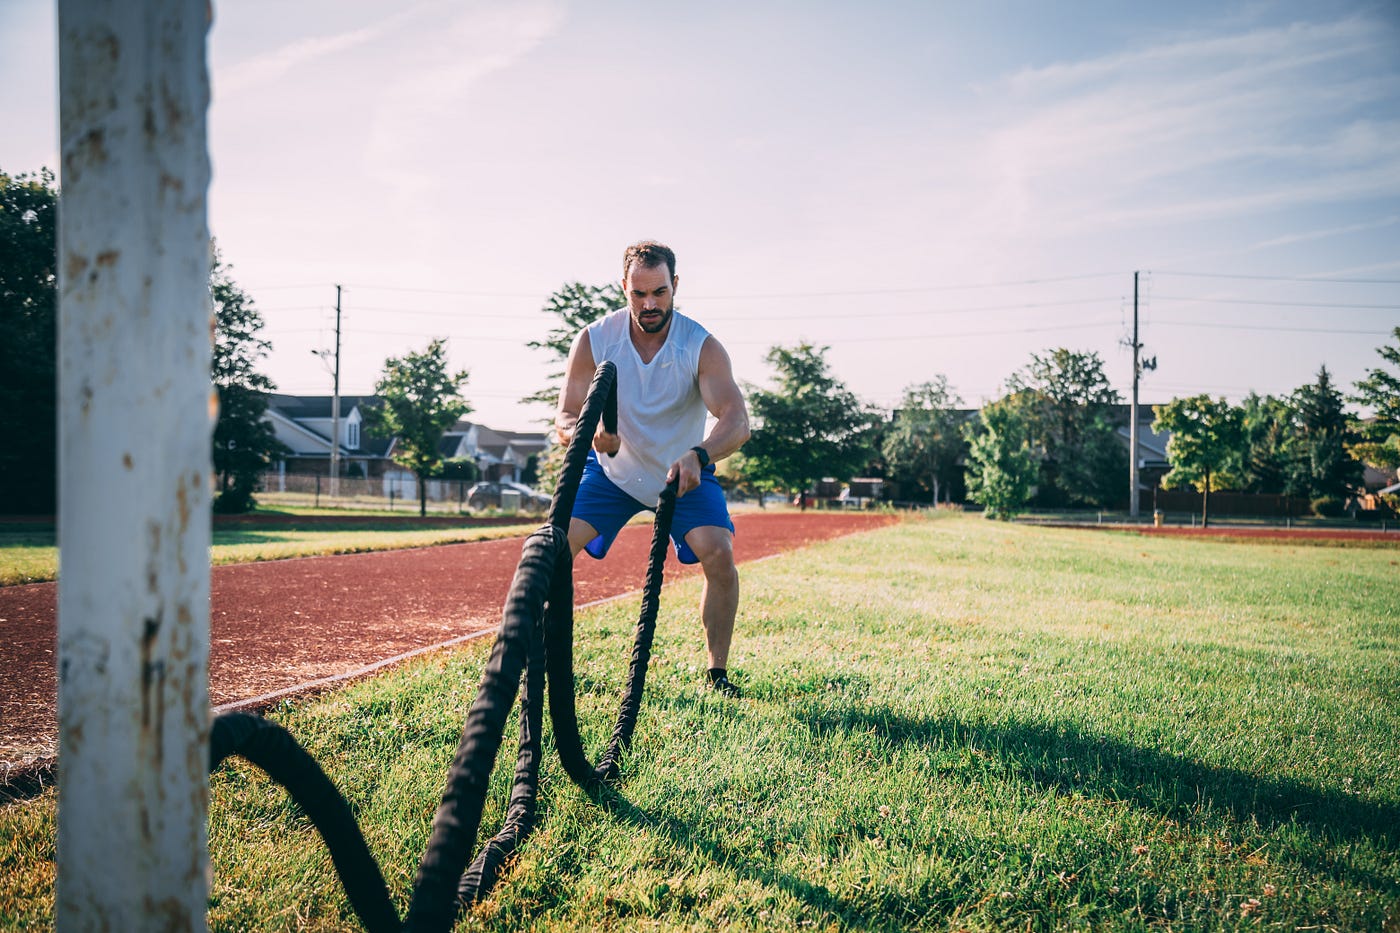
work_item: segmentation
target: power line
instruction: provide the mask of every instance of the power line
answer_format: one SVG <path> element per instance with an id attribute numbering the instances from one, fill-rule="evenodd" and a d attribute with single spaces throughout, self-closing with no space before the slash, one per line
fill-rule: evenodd
<path id="1" fill-rule="evenodd" d="M 1302 308 L 1318 310 L 1374 310 L 1395 312 L 1400 313 L 1400 304 L 1361 304 L 1339 303 L 1320 303 L 1264 300 L 1173 296 L 1159 295 L 1154 297 L 1154 301 L 1174 301 L 1204 303 L 1252 305 Z"/>
<path id="2" fill-rule="evenodd" d="M 1121 300 L 1121 296 L 1101 296 L 1099 297 L 1040 302 L 1021 302 L 1008 304 L 888 311 L 881 310 L 852 312 L 844 311 L 829 313 L 803 312 L 796 315 L 755 315 L 745 314 L 739 317 L 707 315 L 707 320 L 742 320 L 746 322 L 766 321 L 785 322 L 812 319 L 841 319 L 864 320 L 874 317 L 917 317 L 1000 311 L 1014 311 L 1067 306 L 1112 304 Z M 520 314 L 485 313 L 451 310 L 357 305 L 352 309 L 356 312 L 406 314 L 472 319 L 495 319 L 521 321 Z M 307 308 L 275 310 L 322 310 Z"/>
<path id="3" fill-rule="evenodd" d="M 1400 285 L 1400 279 L 1377 279 L 1280 276 L 1195 272 L 1163 270 L 1157 270 L 1152 274 L 1161 275 L 1171 275 L 1187 277 L 1237 279 L 1246 280 L 1279 281 L 1338 284 L 1371 284 Z"/>
<path id="4" fill-rule="evenodd" d="M 1382 336 L 1388 336 L 1389 331 L 1351 330 L 1332 328 L 1307 328 L 1265 325 L 1237 324 L 1226 324 L 1210 322 L 1175 321 L 1156 319 L 1152 323 L 1157 325 L 1219 329 L 1326 334 Z"/>
<path id="5" fill-rule="evenodd" d="M 867 295 L 923 293 L 1009 287 L 1027 285 L 1044 284 L 1122 276 L 1122 272 L 1072 275 L 1048 278 L 950 285 L 908 287 L 884 289 L 840 290 L 781 293 L 759 293 L 735 295 L 691 295 L 688 300 L 736 300 L 788 298 L 843 297 Z"/>

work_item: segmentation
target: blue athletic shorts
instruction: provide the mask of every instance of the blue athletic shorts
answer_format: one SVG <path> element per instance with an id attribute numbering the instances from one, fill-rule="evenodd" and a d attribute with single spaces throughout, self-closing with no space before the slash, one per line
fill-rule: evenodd
<path id="1" fill-rule="evenodd" d="M 589 450 L 573 510 L 572 517 L 586 522 L 599 533 L 584 549 L 593 557 L 599 560 L 605 556 L 617 534 L 630 518 L 644 509 L 654 511 L 655 506 L 645 506 L 618 487 L 605 475 L 594 451 Z M 697 564 L 698 559 L 685 542 L 685 535 L 696 527 L 715 526 L 734 531 L 723 491 L 715 477 L 715 470 L 712 463 L 702 471 L 701 482 L 698 487 L 677 498 L 672 522 L 671 537 L 680 563 Z"/>

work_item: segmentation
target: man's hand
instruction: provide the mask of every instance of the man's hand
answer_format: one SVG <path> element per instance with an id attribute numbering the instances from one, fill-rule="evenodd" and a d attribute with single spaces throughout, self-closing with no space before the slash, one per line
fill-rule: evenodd
<path id="1" fill-rule="evenodd" d="M 620 437 L 616 434 L 607 432 L 600 424 L 595 431 L 592 446 L 597 453 L 611 456 L 616 454 L 620 448 Z"/>
<path id="2" fill-rule="evenodd" d="M 679 477 L 677 496 L 681 496 L 700 485 L 702 470 L 699 458 L 694 450 L 689 450 L 680 458 L 672 464 L 668 471 L 666 479 L 668 483 Z"/>

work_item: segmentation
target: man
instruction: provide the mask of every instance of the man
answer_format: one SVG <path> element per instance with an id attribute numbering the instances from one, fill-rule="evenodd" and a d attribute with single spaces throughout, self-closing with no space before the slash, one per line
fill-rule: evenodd
<path id="1" fill-rule="evenodd" d="M 701 563 L 705 580 L 700 606 L 708 653 L 708 682 L 722 695 L 736 699 L 741 691 L 727 677 L 727 663 L 739 598 L 739 580 L 732 549 L 733 525 L 712 464 L 736 451 L 750 437 L 747 410 L 725 349 L 697 323 L 673 309 L 677 281 L 674 252 L 656 241 L 642 241 L 625 249 L 622 286 L 628 304 L 582 329 L 572 345 L 556 418 L 556 433 L 561 444 L 569 443 L 597 365 L 609 360 L 617 366 L 618 419 L 616 435 L 597 429 L 580 484 L 568 536 L 574 556 L 583 550 L 600 560 L 628 519 L 644 508 L 653 508 L 667 482 L 679 478 L 671 536 L 681 563 Z M 706 435 L 706 412 L 716 420 Z"/>

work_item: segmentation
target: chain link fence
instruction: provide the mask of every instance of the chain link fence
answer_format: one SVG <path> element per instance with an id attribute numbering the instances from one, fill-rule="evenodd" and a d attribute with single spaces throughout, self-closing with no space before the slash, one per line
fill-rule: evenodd
<path id="1" fill-rule="evenodd" d="M 322 474 L 281 473 L 270 471 L 262 475 L 260 489 L 255 495 L 261 505 L 271 507 L 280 506 L 400 511 L 416 513 L 418 509 L 418 482 L 412 475 L 392 474 L 374 478 L 342 477 L 333 485 L 330 477 Z M 467 490 L 475 483 L 465 480 L 427 480 L 427 511 L 438 514 L 452 514 L 472 511 L 467 501 Z"/>

